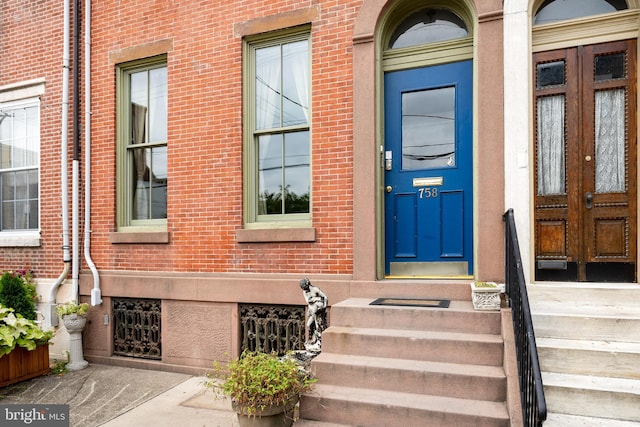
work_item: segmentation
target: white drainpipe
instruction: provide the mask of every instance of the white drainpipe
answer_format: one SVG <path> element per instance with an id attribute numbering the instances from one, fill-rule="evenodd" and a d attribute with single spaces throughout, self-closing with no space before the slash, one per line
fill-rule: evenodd
<path id="1" fill-rule="evenodd" d="M 56 296 L 59 286 L 63 283 L 69 272 L 71 260 L 69 240 L 68 181 L 68 122 L 69 100 L 69 80 L 70 18 L 70 0 L 64 0 L 63 11 L 64 9 L 63 52 L 62 102 L 61 127 L 61 179 L 62 201 L 62 224 L 63 254 L 64 270 L 52 286 L 49 297 L 49 311 L 51 326 L 58 326 L 58 319 L 56 311 Z"/>
<path id="2" fill-rule="evenodd" d="M 94 285 L 91 294 L 91 306 L 102 304 L 99 274 L 90 254 L 91 216 L 91 110 L 91 10 L 91 0 L 85 0 L 85 198 L 84 253 L 85 259 L 92 272 Z"/>

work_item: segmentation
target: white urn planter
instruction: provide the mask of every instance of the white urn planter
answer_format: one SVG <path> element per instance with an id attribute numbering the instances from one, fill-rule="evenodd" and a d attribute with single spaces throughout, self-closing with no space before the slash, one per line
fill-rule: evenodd
<path id="1" fill-rule="evenodd" d="M 480 310 L 493 311 L 500 310 L 501 304 L 501 295 L 504 291 L 504 284 L 498 284 L 494 282 L 471 282 L 472 299 L 473 305 L 476 310 Z"/>
<path id="2" fill-rule="evenodd" d="M 70 336 L 70 361 L 66 368 L 72 371 L 84 369 L 88 366 L 88 362 L 83 358 L 82 339 L 82 332 L 85 326 L 87 320 L 86 315 L 79 315 L 75 313 L 62 316 L 62 321 Z"/>

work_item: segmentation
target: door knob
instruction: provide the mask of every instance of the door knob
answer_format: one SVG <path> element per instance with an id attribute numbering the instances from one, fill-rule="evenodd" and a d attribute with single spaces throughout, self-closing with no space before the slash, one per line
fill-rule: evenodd
<path id="1" fill-rule="evenodd" d="M 587 209 L 591 209 L 592 207 L 593 196 L 591 192 L 587 192 L 585 196 L 586 206 Z"/>
<path id="2" fill-rule="evenodd" d="M 386 187 L 386 192 L 389 193 L 392 191 L 392 186 L 388 185 Z"/>

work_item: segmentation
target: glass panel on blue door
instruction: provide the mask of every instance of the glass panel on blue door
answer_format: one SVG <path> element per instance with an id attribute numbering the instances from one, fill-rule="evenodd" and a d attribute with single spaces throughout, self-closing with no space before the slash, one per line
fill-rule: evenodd
<path id="1" fill-rule="evenodd" d="M 442 168 L 452 167 L 456 165 L 455 122 L 455 86 L 411 92 L 402 93 L 402 170 L 408 170 Z"/>

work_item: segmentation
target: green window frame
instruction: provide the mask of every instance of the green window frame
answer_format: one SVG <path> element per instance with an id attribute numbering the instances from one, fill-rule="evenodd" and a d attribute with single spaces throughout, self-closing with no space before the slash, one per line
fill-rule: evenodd
<path id="1" fill-rule="evenodd" d="M 167 58 L 165 54 L 156 57 L 140 60 L 117 66 L 117 122 L 118 132 L 117 155 L 117 214 L 119 231 L 166 231 L 167 219 L 168 157 L 167 153 L 168 143 L 167 131 L 168 125 L 168 89 Z"/>
<path id="2" fill-rule="evenodd" d="M 310 225 L 311 217 L 311 51 L 309 26 L 278 33 L 270 36 L 245 39 L 243 47 L 244 117 L 244 184 L 245 228 L 290 227 L 305 227 Z"/>

